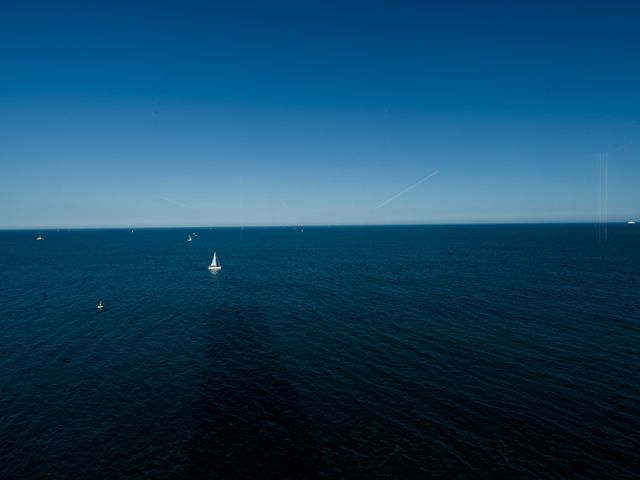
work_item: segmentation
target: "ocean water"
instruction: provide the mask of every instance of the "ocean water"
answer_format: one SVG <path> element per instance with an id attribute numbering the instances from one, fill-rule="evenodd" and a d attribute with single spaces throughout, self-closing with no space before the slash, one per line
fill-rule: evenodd
<path id="1" fill-rule="evenodd" d="M 0 479 L 80 478 L 345 479 L 504 478 L 575 479 L 640 478 L 640 226 L 611 225 L 605 242 L 593 225 L 518 225 L 514 226 L 433 226 L 173 229 L 42 231 L 46 241 L 37 242 L 33 231 L 0 231 Z M 224 268 L 214 275 L 206 268 L 215 249 Z M 199 233 L 192 242 L 185 241 L 189 231 Z M 96 310 L 98 300 L 104 301 L 105 311 Z"/>

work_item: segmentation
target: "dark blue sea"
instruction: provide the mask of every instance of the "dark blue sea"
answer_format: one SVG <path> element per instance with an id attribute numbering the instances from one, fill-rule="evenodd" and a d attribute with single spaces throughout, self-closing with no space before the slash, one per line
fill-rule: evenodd
<path id="1" fill-rule="evenodd" d="M 37 231 L 0 231 L 0 479 L 200 479 L 481 479 L 619 479 L 640 477 L 640 225 L 609 225 L 607 238 L 593 225 L 435 226 L 172 229 L 46 230 L 44 241 L 35 241 Z M 215 249 L 224 268 L 215 275 L 206 270 Z M 199 235 L 187 243 L 190 231 Z M 105 310 L 95 309 L 101 299 Z"/>

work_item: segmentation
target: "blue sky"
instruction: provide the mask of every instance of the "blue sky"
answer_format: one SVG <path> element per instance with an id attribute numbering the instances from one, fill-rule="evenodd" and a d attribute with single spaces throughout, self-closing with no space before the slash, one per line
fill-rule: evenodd
<path id="1" fill-rule="evenodd" d="M 640 7 L 631 2 L 173 2 L 33 2 L 3 2 L 0 13 L 0 227 L 440 223 L 598 220 L 599 206 L 599 160 L 602 152 L 609 152 L 609 219 L 640 218 L 640 63 L 638 59 Z M 387 200 L 437 170 L 432 177 L 380 207 Z"/>

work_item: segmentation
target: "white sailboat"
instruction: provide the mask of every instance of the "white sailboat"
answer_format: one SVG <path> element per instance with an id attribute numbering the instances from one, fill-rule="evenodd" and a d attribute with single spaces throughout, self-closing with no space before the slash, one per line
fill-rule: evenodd
<path id="1" fill-rule="evenodd" d="M 44 240 L 44 238 L 39 231 L 38 237 L 37 235 L 36 240 L 40 241 L 43 240 Z"/>
<path id="2" fill-rule="evenodd" d="M 191 235 L 188 235 L 188 237 L 187 241 L 191 242 L 192 240 L 192 239 Z"/>
<path id="3" fill-rule="evenodd" d="M 104 307 L 102 301 L 100 300 L 97 306 L 98 311 L 99 310 L 102 310 Z"/>
<path id="4" fill-rule="evenodd" d="M 216 271 L 221 270 L 221 267 L 218 262 L 216 252 L 214 252 L 211 264 L 208 268 L 208 270 L 212 271 Z"/>

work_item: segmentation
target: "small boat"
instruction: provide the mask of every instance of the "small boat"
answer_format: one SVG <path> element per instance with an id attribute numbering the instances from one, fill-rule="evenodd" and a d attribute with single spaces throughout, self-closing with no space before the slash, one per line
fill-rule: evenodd
<path id="1" fill-rule="evenodd" d="M 187 241 L 190 242 L 192 241 L 192 239 L 191 235 L 189 235 Z"/>
<path id="2" fill-rule="evenodd" d="M 192 233 L 193 237 L 197 237 L 198 236 L 197 233 L 193 232 L 193 235 Z"/>
<path id="3" fill-rule="evenodd" d="M 105 307 L 104 306 L 101 300 L 100 300 L 97 306 L 98 311 L 99 310 L 101 310 Z"/>
<path id="4" fill-rule="evenodd" d="M 628 221 L 627 224 L 631 225 L 635 225 L 637 223 L 634 221 Z"/>
<path id="5" fill-rule="evenodd" d="M 39 231 L 38 237 L 37 235 L 36 240 L 40 241 L 43 240 L 44 240 L 44 238 Z"/>
<path id="6" fill-rule="evenodd" d="M 208 270 L 212 271 L 216 271 L 221 270 L 221 267 L 218 262 L 217 259 L 216 253 L 214 252 L 211 264 L 208 268 Z"/>

